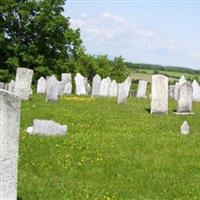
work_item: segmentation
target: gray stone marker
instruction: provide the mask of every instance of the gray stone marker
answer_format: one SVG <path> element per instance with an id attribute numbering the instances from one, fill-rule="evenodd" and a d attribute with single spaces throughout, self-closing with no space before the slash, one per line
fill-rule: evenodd
<path id="1" fill-rule="evenodd" d="M 62 125 L 51 120 L 45 120 L 35 119 L 33 122 L 32 134 L 30 130 L 29 133 L 34 135 L 35 134 L 51 136 L 62 135 L 66 135 L 67 133 L 67 127 L 66 125 Z M 30 126 L 28 129 L 31 130 Z"/>
<path id="2" fill-rule="evenodd" d="M 151 113 L 167 113 L 168 111 L 168 78 L 166 76 L 160 75 L 152 75 L 151 96 Z"/>
<path id="3" fill-rule="evenodd" d="M 174 85 L 170 85 L 169 88 L 169 96 L 170 98 L 174 98 L 174 90 L 175 86 Z"/>
<path id="4" fill-rule="evenodd" d="M 75 77 L 76 92 L 76 93 L 78 96 L 82 95 L 86 95 L 85 80 L 83 76 L 79 73 L 77 73 Z"/>
<path id="5" fill-rule="evenodd" d="M 177 101 L 178 97 L 179 85 L 178 81 L 174 86 L 174 95 L 173 95 L 175 100 Z"/>
<path id="6" fill-rule="evenodd" d="M 193 92 L 193 100 L 199 102 L 200 102 L 200 88 L 199 84 L 195 79 L 192 84 Z"/>
<path id="7" fill-rule="evenodd" d="M 7 90 L 8 92 L 9 84 L 10 83 L 5 83 L 4 88 L 4 90 Z"/>
<path id="8" fill-rule="evenodd" d="M 127 83 L 125 82 L 118 84 L 118 93 L 117 100 L 118 104 L 125 104 L 128 96 L 127 95 Z"/>
<path id="9" fill-rule="evenodd" d="M 92 96 L 100 96 L 101 82 L 101 78 L 98 74 L 96 75 L 95 76 L 93 79 L 92 88 Z"/>
<path id="10" fill-rule="evenodd" d="M 58 95 L 58 82 L 55 76 L 55 75 L 50 76 L 52 77 L 47 78 L 47 82 L 46 95 L 46 101 L 57 101 Z"/>
<path id="11" fill-rule="evenodd" d="M 14 79 L 13 81 L 12 79 L 9 84 L 8 91 L 12 93 L 14 93 L 15 83 Z"/>
<path id="12" fill-rule="evenodd" d="M 62 96 L 64 93 L 65 86 L 66 84 L 64 82 L 60 81 L 58 81 L 58 96 Z"/>
<path id="13" fill-rule="evenodd" d="M 181 134 L 188 135 L 190 131 L 190 127 L 188 123 L 186 122 L 188 121 L 184 121 L 182 125 L 180 130 Z"/>
<path id="14" fill-rule="evenodd" d="M 67 82 L 64 88 L 64 94 L 68 95 L 72 93 L 72 85 L 69 81 L 68 84 Z"/>
<path id="15" fill-rule="evenodd" d="M 100 96 L 109 96 L 109 92 L 110 88 L 111 80 L 108 76 L 107 78 L 102 79 L 101 84 L 100 92 Z"/>
<path id="16" fill-rule="evenodd" d="M 72 77 L 70 73 L 62 73 L 61 76 L 61 82 L 65 83 L 65 84 L 73 82 L 72 81 Z"/>
<path id="17" fill-rule="evenodd" d="M 0 90 L 0 199 L 3 200 L 16 200 L 17 198 L 17 175 L 18 155 L 19 137 L 20 115 L 20 98 L 11 93 L 4 90 Z"/>
<path id="18" fill-rule="evenodd" d="M 126 87 L 125 88 L 127 94 L 127 98 L 129 96 L 131 84 L 132 83 L 132 79 L 129 75 L 124 82 Z"/>
<path id="19" fill-rule="evenodd" d="M 177 114 L 188 114 L 192 113 L 192 107 L 193 93 L 192 86 L 190 82 L 186 81 L 186 82 L 179 86 L 178 98 L 177 103 Z"/>
<path id="20" fill-rule="evenodd" d="M 179 85 L 181 85 L 187 81 L 184 76 L 183 74 L 179 80 Z"/>
<path id="21" fill-rule="evenodd" d="M 18 96 L 23 100 L 29 100 L 29 99 L 31 92 L 31 86 L 33 74 L 33 70 L 25 68 L 17 68 L 16 78 L 15 85 L 14 94 Z"/>
<path id="22" fill-rule="evenodd" d="M 138 88 L 137 92 L 136 97 L 141 98 L 146 98 L 146 93 L 147 85 L 147 81 L 143 80 L 140 80 L 138 84 Z"/>
<path id="23" fill-rule="evenodd" d="M 4 82 L 0 82 L 0 89 L 4 89 Z"/>
<path id="24" fill-rule="evenodd" d="M 117 97 L 118 91 L 118 85 L 116 81 L 114 80 L 113 80 L 110 85 L 109 96 L 110 97 Z"/>
<path id="25" fill-rule="evenodd" d="M 47 83 L 46 79 L 44 77 L 40 77 L 40 78 L 37 82 L 37 94 L 45 94 L 46 93 Z"/>

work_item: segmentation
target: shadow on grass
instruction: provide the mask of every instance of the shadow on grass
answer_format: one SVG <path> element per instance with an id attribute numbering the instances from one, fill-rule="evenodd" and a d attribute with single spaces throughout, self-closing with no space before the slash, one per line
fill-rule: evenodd
<path id="1" fill-rule="evenodd" d="M 145 111 L 149 113 L 150 113 L 151 109 L 150 111 L 150 108 L 145 108 Z"/>
<path id="2" fill-rule="evenodd" d="M 21 197 L 17 197 L 17 200 L 22 200 L 22 198 Z"/>

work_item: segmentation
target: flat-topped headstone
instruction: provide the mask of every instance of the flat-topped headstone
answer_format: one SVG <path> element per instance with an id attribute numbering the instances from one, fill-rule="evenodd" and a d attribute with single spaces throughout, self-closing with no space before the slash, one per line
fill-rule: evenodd
<path id="1" fill-rule="evenodd" d="M 168 111 L 168 78 L 166 76 L 160 75 L 152 75 L 151 95 L 151 113 L 167 113 Z"/>
<path id="2" fill-rule="evenodd" d="M 187 121 L 184 121 L 182 125 L 180 130 L 181 134 L 188 135 L 190 131 L 190 127 Z"/>
<path id="3" fill-rule="evenodd" d="M 192 113 L 192 107 L 193 93 L 192 86 L 190 82 L 186 81 L 186 82 L 179 86 L 178 98 L 177 103 L 177 113 L 184 113 L 182 114 L 187 113 Z"/>
<path id="4" fill-rule="evenodd" d="M 74 79 L 75 79 L 76 90 L 76 94 L 79 96 L 80 95 L 86 95 L 85 80 L 85 78 L 79 73 L 77 73 Z"/>
<path id="5" fill-rule="evenodd" d="M 15 85 L 15 81 L 13 80 L 11 80 L 9 84 L 8 91 L 12 93 L 14 92 Z"/>
<path id="6" fill-rule="evenodd" d="M 72 84 L 69 82 L 65 84 L 64 90 L 64 94 L 68 95 L 72 93 Z"/>
<path id="7" fill-rule="evenodd" d="M 170 98 L 174 98 L 174 90 L 175 86 L 174 85 L 170 85 L 169 88 L 169 96 Z"/>
<path id="8" fill-rule="evenodd" d="M 98 74 L 96 75 L 95 76 L 93 79 L 92 88 L 92 96 L 99 96 L 100 95 L 101 83 L 101 78 Z"/>
<path id="9" fill-rule="evenodd" d="M 72 77 L 70 73 L 62 73 L 61 76 L 61 82 L 66 83 L 64 84 L 68 83 L 71 83 L 72 81 Z"/>
<path id="10" fill-rule="evenodd" d="M 100 92 L 100 96 L 109 96 L 109 92 L 110 88 L 111 80 L 108 76 L 107 78 L 102 79 L 101 84 Z"/>
<path id="11" fill-rule="evenodd" d="M 17 176 L 18 154 L 19 138 L 20 116 L 20 98 L 9 92 L 4 90 L 0 90 L 0 146 L 0 200 L 17 200 Z"/>
<path id="12" fill-rule="evenodd" d="M 117 97 L 118 91 L 118 85 L 116 81 L 114 80 L 113 80 L 110 85 L 109 96 L 110 97 Z"/>
<path id="13" fill-rule="evenodd" d="M 50 76 L 52 77 L 47 78 L 47 82 L 46 95 L 46 101 L 57 101 L 58 95 L 58 81 L 56 77 L 55 76 L 55 75 Z"/>
<path id="14" fill-rule="evenodd" d="M 195 79 L 192 84 L 193 92 L 193 99 L 194 101 L 198 101 L 199 103 L 200 99 L 200 88 L 199 84 Z"/>
<path id="15" fill-rule="evenodd" d="M 127 95 L 127 83 L 125 82 L 118 84 L 118 93 L 117 100 L 118 104 L 125 104 L 128 96 Z"/>
<path id="16" fill-rule="evenodd" d="M 4 82 L 0 82 L 0 89 L 4 89 Z"/>
<path id="17" fill-rule="evenodd" d="M 23 100 L 29 100 L 29 98 L 31 94 L 31 86 L 33 74 L 33 70 L 25 68 L 17 68 L 16 79 L 15 83 L 14 94 L 18 96 Z"/>
<path id="18" fill-rule="evenodd" d="M 140 80 L 138 84 L 138 88 L 137 92 L 136 97 L 141 98 L 146 98 L 146 93 L 147 85 L 147 81 L 143 80 Z"/>
<path id="19" fill-rule="evenodd" d="M 37 94 L 45 94 L 46 92 L 47 82 L 45 78 L 44 77 L 40 77 L 40 79 L 38 79 L 37 84 Z"/>

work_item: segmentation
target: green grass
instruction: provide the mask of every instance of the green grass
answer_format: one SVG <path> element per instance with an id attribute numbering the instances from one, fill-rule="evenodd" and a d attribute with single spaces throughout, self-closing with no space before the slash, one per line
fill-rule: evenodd
<path id="1" fill-rule="evenodd" d="M 200 137 L 199 133 L 200 127 L 200 104 L 194 104 L 193 110 L 196 115 L 184 116 L 179 116 L 172 114 L 176 106 L 174 101 L 169 101 L 169 115 L 153 115 L 149 114 L 149 100 L 130 98 L 126 105 L 117 105 L 115 99 L 111 98 L 106 98 L 92 99 L 85 97 L 64 97 L 60 99 L 55 103 L 45 103 L 43 96 L 33 96 L 32 100 L 22 103 L 20 141 L 20 152 L 18 180 L 18 198 L 22 200 L 83 200 L 87 199 L 94 200 L 112 199 L 125 200 L 164 200 L 179 199 L 183 200 L 200 199 Z M 51 119 L 63 124 L 67 124 L 69 129 L 67 136 L 55 137 L 33 136 L 26 134 L 24 130 L 31 125 L 34 118 L 45 119 Z M 191 126 L 191 136 L 181 136 L 179 132 L 180 126 L 184 120 L 187 120 Z"/>

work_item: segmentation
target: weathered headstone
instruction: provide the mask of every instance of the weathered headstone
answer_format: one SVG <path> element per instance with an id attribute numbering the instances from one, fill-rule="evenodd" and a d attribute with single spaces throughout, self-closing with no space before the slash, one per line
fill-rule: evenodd
<path id="1" fill-rule="evenodd" d="M 186 82 L 179 86 L 178 98 L 177 103 L 177 113 L 183 114 L 186 113 L 192 113 L 192 107 L 193 93 L 192 86 L 190 82 L 186 81 Z"/>
<path id="2" fill-rule="evenodd" d="M 102 78 L 100 92 L 100 96 L 108 96 L 109 94 L 110 87 L 111 81 L 112 80 L 108 77 L 103 79 Z"/>
<path id="3" fill-rule="evenodd" d="M 14 92 L 15 85 L 15 81 L 13 80 L 11 80 L 9 84 L 8 91 L 12 93 Z"/>
<path id="4" fill-rule="evenodd" d="M 166 76 L 160 75 L 152 75 L 151 95 L 151 113 L 167 113 L 168 111 L 168 78 Z"/>
<path id="5" fill-rule="evenodd" d="M 184 121 L 182 125 L 180 130 L 181 134 L 187 135 L 187 133 L 188 135 L 190 131 L 190 127 L 188 123 L 186 122 L 188 121 Z"/>
<path id="6" fill-rule="evenodd" d="M 174 85 L 170 85 L 169 88 L 169 96 L 170 98 L 174 98 L 174 90 L 175 86 Z"/>
<path id="7" fill-rule="evenodd" d="M 137 92 L 136 97 L 141 98 L 146 98 L 146 93 L 147 85 L 147 81 L 143 80 L 140 80 L 138 84 L 138 88 Z"/>
<path id="8" fill-rule="evenodd" d="M 199 103 L 200 99 L 200 88 L 199 84 L 195 79 L 192 84 L 193 92 L 193 99 L 194 101 L 198 101 Z"/>
<path id="9" fill-rule="evenodd" d="M 17 175 L 18 155 L 19 137 L 20 115 L 20 98 L 11 93 L 4 90 L 0 90 L 0 200 L 17 200 Z"/>
<path id="10" fill-rule="evenodd" d="M 64 82 L 60 81 L 58 81 L 58 96 L 62 96 L 64 93 L 65 86 L 66 84 Z"/>
<path id="11" fill-rule="evenodd" d="M 131 84 L 132 83 L 132 79 L 129 75 L 124 82 L 125 84 L 125 89 L 127 94 L 127 98 L 129 96 Z"/>
<path id="12" fill-rule="evenodd" d="M 0 89 L 4 89 L 4 82 L 0 82 Z"/>
<path id="13" fill-rule="evenodd" d="M 95 75 L 94 79 L 93 77 L 92 91 L 92 96 L 99 96 L 100 95 L 101 83 L 101 78 L 98 74 L 96 75 Z"/>
<path id="14" fill-rule="evenodd" d="M 76 92 L 76 93 L 78 96 L 81 95 L 86 95 L 85 80 L 83 76 L 79 73 L 77 73 L 75 77 Z"/>
<path id="15" fill-rule="evenodd" d="M 179 82 L 177 82 L 174 87 L 174 92 L 173 96 L 176 101 L 177 101 L 178 97 L 179 86 Z"/>
<path id="16" fill-rule="evenodd" d="M 58 95 L 58 81 L 55 76 L 56 75 L 53 75 L 47 79 L 47 83 L 46 94 L 46 101 L 57 101 Z"/>
<path id="17" fill-rule="evenodd" d="M 184 76 L 183 74 L 179 80 L 179 85 L 181 85 L 187 81 Z"/>
<path id="18" fill-rule="evenodd" d="M 118 91 L 118 86 L 116 81 L 114 80 L 113 80 L 110 85 L 109 96 L 112 97 L 117 97 Z"/>
<path id="19" fill-rule="evenodd" d="M 72 82 L 72 78 L 70 73 L 62 73 L 61 76 L 61 82 L 66 84 L 67 83 L 71 83 Z"/>
<path id="20" fill-rule="evenodd" d="M 45 94 L 47 85 L 47 83 L 44 77 L 40 77 L 40 78 L 37 82 L 37 94 L 42 93 L 40 94 Z"/>
<path id="21" fill-rule="evenodd" d="M 67 82 L 64 88 L 64 94 L 68 95 L 72 93 L 72 85 L 69 81 L 68 84 Z"/>
<path id="22" fill-rule="evenodd" d="M 118 93 L 117 100 L 118 104 L 125 104 L 128 96 L 127 95 L 127 83 L 125 82 L 118 84 Z"/>
<path id="23" fill-rule="evenodd" d="M 31 92 L 31 86 L 33 74 L 33 70 L 25 68 L 17 68 L 16 78 L 15 85 L 14 94 L 18 96 L 23 100 L 29 100 L 29 99 Z"/>

